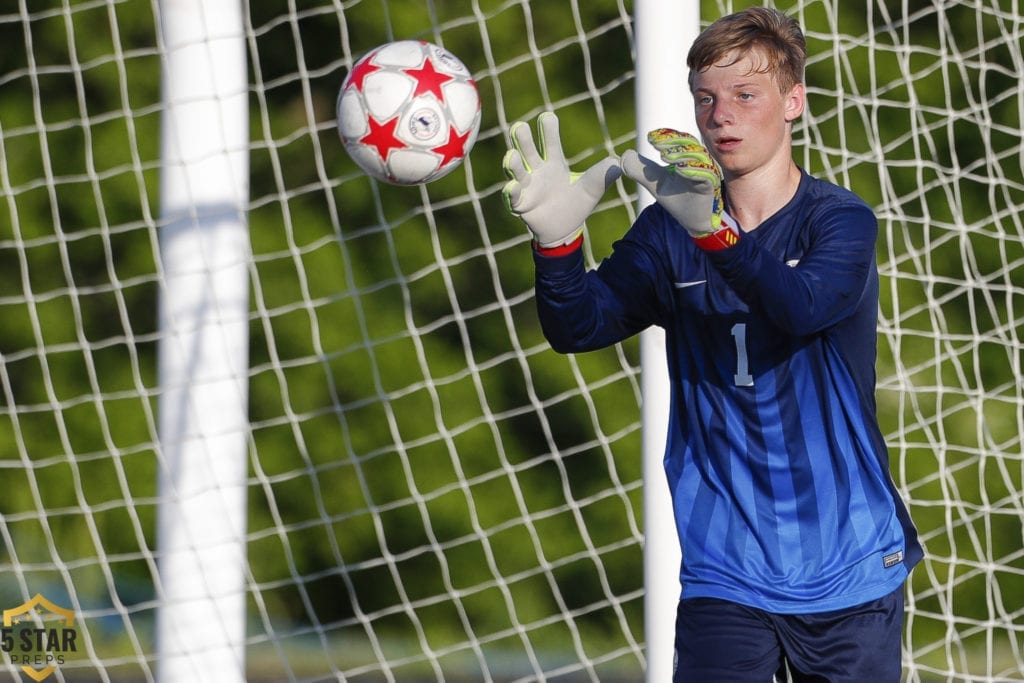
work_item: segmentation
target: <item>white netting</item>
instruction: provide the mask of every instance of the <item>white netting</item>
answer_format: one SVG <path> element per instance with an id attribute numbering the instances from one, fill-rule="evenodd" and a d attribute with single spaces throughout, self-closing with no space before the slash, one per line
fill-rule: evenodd
<path id="1" fill-rule="evenodd" d="M 809 67 L 812 115 L 806 121 L 804 158 L 811 168 L 855 189 L 876 205 L 882 229 L 879 250 L 883 287 L 880 321 L 879 408 L 896 475 L 920 530 L 928 557 L 914 575 L 908 595 L 907 657 L 911 680 L 1020 680 L 1024 675 L 1021 641 L 1023 607 L 1018 598 L 1024 565 L 1021 435 L 1024 431 L 1021 337 L 1024 318 L 1024 249 L 1022 149 L 1022 22 L 1014 2 L 963 2 L 937 6 L 930 3 L 870 3 L 866 8 L 846 4 L 833 10 L 810 2 L 804 11 L 812 53 L 819 55 Z"/>
<path id="2" fill-rule="evenodd" d="M 544 343 L 533 308 L 531 260 L 524 227 L 503 210 L 501 162 L 509 123 L 556 109 L 574 167 L 635 145 L 632 4 L 623 0 L 477 0 L 461 3 L 413 0 L 245 3 L 250 113 L 248 454 L 247 680 L 638 680 L 644 669 L 639 362 L 636 341 L 592 355 L 559 356 Z M 1024 556 L 1022 330 L 1024 326 L 1024 102 L 1021 9 L 1016 1 L 806 2 L 777 4 L 800 18 L 809 39 L 809 110 L 797 131 L 798 161 L 811 171 L 852 188 L 876 207 L 880 222 L 879 406 L 896 478 L 922 534 L 928 555 L 909 583 L 905 664 L 908 681 L 1024 680 Z M 159 443 L 157 370 L 158 299 L 164 283 L 159 202 L 162 45 L 156 1 L 25 1 L 0 10 L 0 151 L 0 355 L 0 459 L 5 485 L 0 501 L 0 608 L 12 608 L 40 594 L 76 613 L 80 647 L 53 674 L 59 680 L 156 680 L 155 614 L 160 607 L 157 475 L 169 467 Z M 376 45 L 403 37 L 443 44 L 471 68 L 483 101 L 483 126 L 464 168 L 422 189 L 372 183 L 344 154 L 333 123 L 336 91 L 352 63 Z M 622 182 L 589 222 L 588 256 L 596 263 L 634 216 L 635 187 Z M 704 21 L 752 3 L 704 3 Z M 15 681 L 21 666 L 6 653 L 3 661 Z"/>

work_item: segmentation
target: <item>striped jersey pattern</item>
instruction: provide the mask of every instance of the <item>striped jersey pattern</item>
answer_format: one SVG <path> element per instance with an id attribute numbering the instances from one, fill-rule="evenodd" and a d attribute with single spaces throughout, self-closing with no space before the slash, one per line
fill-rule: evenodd
<path id="1" fill-rule="evenodd" d="M 868 206 L 848 191 L 805 174 L 794 198 L 779 212 L 727 249 L 708 253 L 696 247 L 683 228 L 657 204 L 647 208 L 599 267 L 586 273 L 579 251 L 556 259 L 536 255 L 538 313 L 547 338 L 555 350 L 578 353 L 616 343 L 654 324 L 663 327 L 672 389 L 665 464 L 683 555 L 681 571 L 682 597 L 718 597 L 779 613 L 811 613 L 840 609 L 878 598 L 897 589 L 922 554 L 911 520 L 890 476 L 886 448 L 877 423 L 874 395 L 878 277 L 875 261 L 876 219 Z"/>

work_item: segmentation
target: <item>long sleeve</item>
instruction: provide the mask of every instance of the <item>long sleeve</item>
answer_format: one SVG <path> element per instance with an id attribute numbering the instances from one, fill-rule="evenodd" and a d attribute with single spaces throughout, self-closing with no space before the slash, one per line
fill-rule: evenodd
<path id="1" fill-rule="evenodd" d="M 742 239 L 734 248 L 709 253 L 709 259 L 741 298 L 762 311 L 766 317 L 786 333 L 798 336 L 819 332 L 849 317 L 858 307 L 874 263 L 877 222 L 871 210 L 860 202 L 831 205 L 828 210 L 811 213 L 808 244 L 800 245 L 801 257 L 782 262 L 756 240 Z"/>
<path id="2" fill-rule="evenodd" d="M 595 270 L 586 271 L 582 248 L 567 255 L 549 258 L 535 251 L 536 284 L 535 289 L 539 317 L 545 336 L 555 351 L 569 353 L 599 349 L 622 341 L 649 326 L 655 319 L 657 289 L 654 263 L 647 256 L 647 249 L 628 237 L 616 243 L 614 253 Z"/>

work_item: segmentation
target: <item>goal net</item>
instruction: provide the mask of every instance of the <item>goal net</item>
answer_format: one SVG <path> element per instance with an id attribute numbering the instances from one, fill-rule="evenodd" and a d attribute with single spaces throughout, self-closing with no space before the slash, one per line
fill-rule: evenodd
<path id="1" fill-rule="evenodd" d="M 575 169 L 636 145 L 636 5 L 625 0 L 306 0 L 283 3 L 223 0 L 19 0 L 0 10 L 0 278 L 0 605 L 48 632 L 58 614 L 75 647 L 0 638 L 7 681 L 29 674 L 70 681 L 636 681 L 673 654 L 651 650 L 645 628 L 641 357 L 638 339 L 597 353 L 559 356 L 543 340 L 534 309 L 532 264 L 526 229 L 502 206 L 502 163 L 510 123 L 555 110 Z M 796 0 L 776 4 L 800 19 L 809 41 L 808 110 L 796 130 L 797 161 L 812 173 L 853 189 L 877 209 L 881 287 L 877 400 L 895 478 L 921 533 L 927 556 L 908 582 L 904 666 L 907 681 L 1024 681 L 1024 331 L 1024 20 L 1017 0 Z M 426 187 L 395 187 L 370 180 L 344 152 L 335 127 L 336 92 L 354 62 L 379 44 L 409 37 L 443 45 L 471 69 L 483 102 L 480 137 L 463 167 Z M 636 216 L 637 187 L 622 180 L 588 221 L 587 259 L 595 265 Z M 175 11 L 199 13 L 195 37 L 168 38 Z M 694 3 L 703 23 L 753 2 Z M 194 163 L 205 170 L 179 186 L 168 183 Z M 189 51 L 182 82 L 164 77 Z M 209 193 L 224 177 L 234 182 L 225 199 Z M 242 84 L 204 91 L 234 71 Z M 187 249 L 176 249 L 178 234 L 199 234 Z M 239 7 L 237 31 L 221 14 Z M 161 138 L 176 121 L 176 143 Z"/>

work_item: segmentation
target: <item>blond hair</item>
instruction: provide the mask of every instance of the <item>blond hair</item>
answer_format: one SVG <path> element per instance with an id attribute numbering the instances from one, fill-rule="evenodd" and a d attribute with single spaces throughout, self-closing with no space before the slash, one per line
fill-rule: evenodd
<path id="1" fill-rule="evenodd" d="M 782 92 L 787 92 L 795 85 L 803 82 L 806 57 L 806 43 L 802 30 L 796 20 L 777 10 L 764 7 L 754 7 L 720 18 L 707 27 L 695 40 L 687 57 L 691 86 L 695 74 L 705 70 L 727 58 L 737 60 L 754 51 L 764 61 L 757 71 L 771 74 Z"/>

